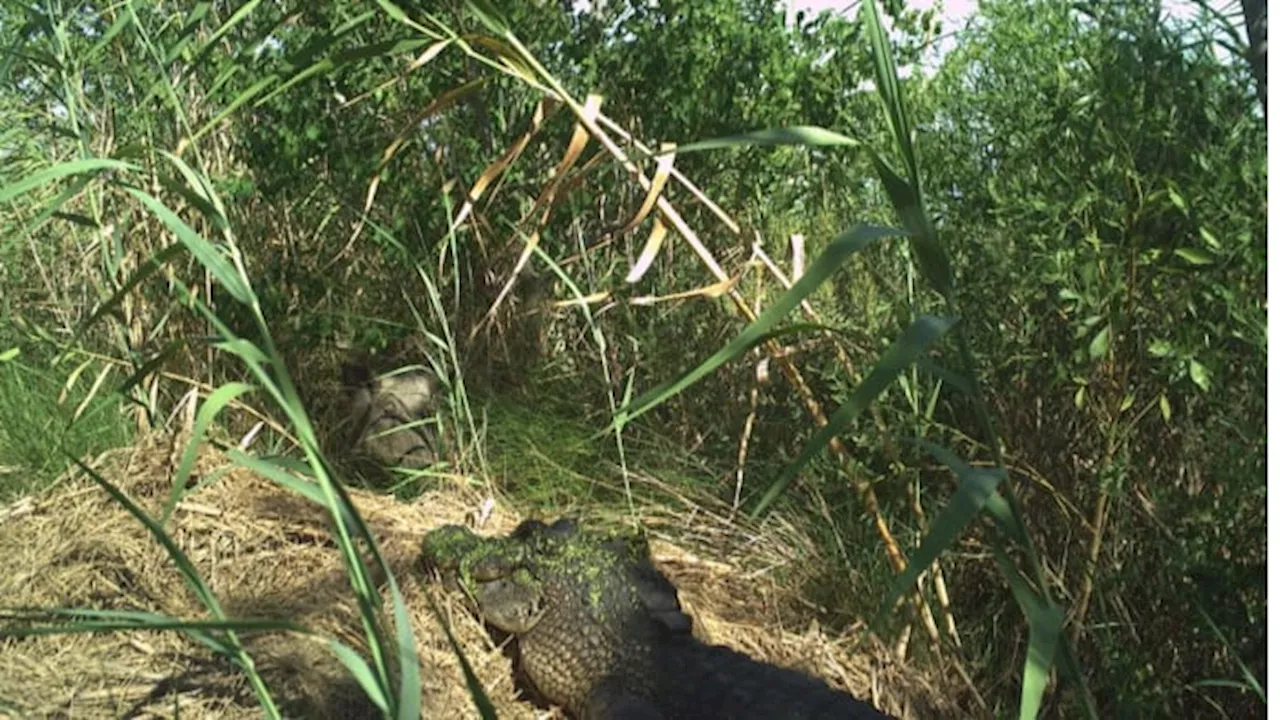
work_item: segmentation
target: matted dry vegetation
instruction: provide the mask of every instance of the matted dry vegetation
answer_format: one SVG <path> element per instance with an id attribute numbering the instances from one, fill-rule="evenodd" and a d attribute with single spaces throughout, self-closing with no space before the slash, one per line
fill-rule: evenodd
<path id="1" fill-rule="evenodd" d="M 852 650 L 858 631 L 830 637 L 796 611 L 795 581 L 784 587 L 775 580 L 777 566 L 804 567 L 805 556 L 816 551 L 798 530 L 778 520 L 751 533 L 700 506 L 681 512 L 685 499 L 671 496 L 677 502 L 640 507 L 660 567 L 675 582 L 701 636 L 775 663 L 808 670 L 902 718 L 954 716 L 954 706 L 936 684 L 875 648 Z M 360 646 L 359 620 L 324 509 L 252 473 L 233 467 L 216 451 L 205 451 L 198 462 L 198 476 L 225 469 L 220 478 L 184 497 L 167 528 L 213 588 L 229 616 L 287 618 Z M 128 632 L 8 638 L 0 643 L 0 699 L 34 717 L 261 717 L 248 683 L 230 664 L 180 632 Z M 6 607 L 84 607 L 150 610 L 191 620 L 204 614 L 164 551 L 141 525 L 91 481 L 70 476 L 52 490 L 0 509 L 0 594 Z M 523 699 L 513 684 L 510 659 L 459 601 L 417 571 L 418 543 L 426 530 L 444 523 L 476 523 L 488 496 L 482 485 L 459 479 L 410 503 L 358 490 L 351 493 L 401 583 L 412 616 L 422 664 L 424 718 L 468 718 L 476 716 L 457 661 L 426 600 L 429 592 L 438 601 L 502 718 L 559 717 Z M 274 693 L 293 717 L 356 717 L 370 715 L 362 693 L 324 646 L 311 637 L 266 632 L 243 639 Z M 172 469 L 165 439 L 155 439 L 106 454 L 92 464 L 150 512 L 157 512 L 168 495 Z M 506 532 L 520 520 L 516 511 L 499 498 L 477 529 L 486 533 Z"/>

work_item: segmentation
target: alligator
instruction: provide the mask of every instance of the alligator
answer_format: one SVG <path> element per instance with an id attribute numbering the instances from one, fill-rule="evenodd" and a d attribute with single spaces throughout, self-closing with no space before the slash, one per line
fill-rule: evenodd
<path id="1" fill-rule="evenodd" d="M 486 624 L 515 637 L 517 675 L 548 703 L 562 707 L 577 720 L 680 720 L 696 718 L 879 720 L 890 717 L 871 706 L 806 674 L 761 662 L 727 647 L 706 643 L 694 636 L 691 618 L 681 609 L 676 589 L 652 562 L 647 542 L 641 534 L 625 531 L 587 531 L 568 518 L 549 525 L 528 519 L 507 536 L 483 537 L 460 525 L 447 525 L 428 532 L 423 542 L 423 564 L 450 585 L 462 590 Z"/>

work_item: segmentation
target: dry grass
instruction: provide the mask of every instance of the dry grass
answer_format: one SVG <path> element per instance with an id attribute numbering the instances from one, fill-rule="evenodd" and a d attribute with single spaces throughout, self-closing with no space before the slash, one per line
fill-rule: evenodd
<path id="1" fill-rule="evenodd" d="M 936 684 L 878 650 L 850 651 L 856 631 L 832 638 L 795 614 L 794 581 L 784 588 L 774 581 L 777 566 L 801 567 L 813 547 L 796 529 L 779 522 L 749 533 L 708 511 L 680 512 L 678 502 L 644 508 L 658 563 L 677 585 L 703 637 L 775 663 L 806 669 L 902 718 L 953 716 L 954 707 Z M 211 584 L 231 617 L 288 617 L 359 646 L 361 633 L 347 580 L 322 509 L 246 471 L 233 468 L 215 482 L 186 497 L 167 528 Z M 0 640 L 0 699 L 35 717 L 261 717 L 252 693 L 237 672 L 198 643 L 174 632 L 126 632 L 95 635 L 64 635 Z M 90 482 L 69 478 L 53 490 L 0 509 L 0 594 L 6 606 L 126 608 L 157 611 L 185 618 L 199 618 L 201 609 L 162 550 L 138 523 Z M 356 490 L 352 494 L 402 584 L 413 619 L 423 667 L 423 717 L 458 718 L 475 716 L 456 660 L 423 595 L 434 593 L 503 719 L 549 716 L 517 695 L 508 658 L 463 606 L 415 571 L 419 540 L 428 529 L 444 523 L 473 523 L 486 497 L 479 485 L 459 480 L 410 504 Z M 274 693 L 294 717 L 359 717 L 370 713 L 361 693 L 325 648 L 311 638 L 273 632 L 244 639 Z M 165 499 L 171 474 L 165 440 L 154 438 L 135 447 L 108 453 L 93 463 L 102 474 L 154 513 Z M 516 511 L 500 500 L 479 529 L 487 533 L 506 532 L 520 520 Z M 206 451 L 197 466 L 200 475 L 227 465 L 218 452 Z"/>

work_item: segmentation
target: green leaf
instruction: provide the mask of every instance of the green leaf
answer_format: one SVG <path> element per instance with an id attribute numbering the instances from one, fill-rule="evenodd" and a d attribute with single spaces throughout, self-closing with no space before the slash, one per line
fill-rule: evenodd
<path id="1" fill-rule="evenodd" d="M 1105 355 L 1109 348 L 1110 338 L 1110 324 L 1103 327 L 1094 337 L 1090 343 L 1088 348 L 1088 352 L 1091 359 L 1096 359 Z"/>
<path id="2" fill-rule="evenodd" d="M 935 291 L 947 298 L 951 297 L 953 278 L 949 258 L 937 238 L 936 231 L 931 221 L 925 216 L 921 196 L 907 181 L 898 176 L 879 153 L 872 152 L 872 159 L 882 183 L 910 237 L 910 241 L 922 274 Z"/>
<path id="3" fill-rule="evenodd" d="M 1170 421 L 1171 417 L 1171 406 L 1167 396 L 1162 393 L 1159 398 L 1159 405 L 1162 417 L 1166 423 Z"/>
<path id="4" fill-rule="evenodd" d="M 1010 537 L 1017 539 L 1025 544 L 1031 541 L 1024 528 L 1014 517 L 1011 506 L 999 493 L 988 496 L 985 508 L 995 521 L 998 527 Z M 936 443 L 918 438 L 913 438 L 908 441 L 924 448 L 940 462 L 949 468 L 957 478 L 965 478 L 975 469 L 949 449 Z M 1000 469 L 996 472 L 1006 472 Z"/>
<path id="5" fill-rule="evenodd" d="M 1204 392 L 1208 392 L 1210 388 L 1210 377 L 1208 369 L 1195 359 L 1190 357 L 1188 360 L 1188 372 L 1193 382 Z"/>
<path id="6" fill-rule="evenodd" d="M 179 189 L 189 198 L 194 197 L 193 203 L 213 222 L 215 227 L 221 230 L 229 228 L 230 224 L 226 217 L 226 211 L 219 197 L 215 194 L 206 177 L 197 172 L 180 157 L 167 151 L 160 151 L 160 155 L 173 164 L 186 181 L 186 187 L 173 183 Z"/>
<path id="7" fill-rule="evenodd" d="M 831 438 L 844 431 L 857 415 L 867 408 L 903 370 L 910 365 L 954 325 L 955 319 L 925 315 L 916 319 L 882 355 L 875 368 L 858 386 L 847 401 L 809 441 L 794 461 L 788 465 L 765 493 L 752 512 L 752 517 L 758 517 L 766 511 L 781 494 L 795 475 L 826 447 Z"/>
<path id="8" fill-rule="evenodd" d="M 781 128 L 761 130 L 743 134 L 695 142 L 677 147 L 676 153 L 686 153 L 726 147 L 753 146 L 801 145 L 814 147 L 833 146 L 857 146 L 858 142 L 852 138 L 815 126 L 794 126 Z"/>
<path id="9" fill-rule="evenodd" d="M 149 530 L 154 539 L 162 545 L 177 566 L 183 578 L 204 606 L 218 619 L 226 619 L 215 595 L 204 581 L 196 567 L 176 543 L 150 515 L 115 486 L 78 458 L 68 455 L 71 460 L 120 505 Z"/>
<path id="10" fill-rule="evenodd" d="M 231 353 L 239 357 L 248 364 L 259 366 L 270 364 L 270 360 L 257 345 L 244 338 L 236 338 L 210 344 L 220 350 Z"/>
<path id="11" fill-rule="evenodd" d="M 1149 345 L 1147 349 L 1149 354 L 1155 357 L 1167 357 L 1173 354 L 1174 350 L 1172 344 L 1166 340 L 1162 339 L 1155 339 Z"/>
<path id="12" fill-rule="evenodd" d="M 480 716 L 485 720 L 497 720 L 496 712 L 490 700 L 484 691 L 483 686 L 457 640 L 449 623 L 441 613 L 435 602 L 428 596 L 429 606 L 437 622 L 445 632 L 446 637 L 455 655 L 459 661 L 469 693 Z"/>
<path id="13" fill-rule="evenodd" d="M 862 3 L 863 18 L 870 40 L 876 87 L 881 100 L 881 104 L 895 137 L 896 144 L 908 173 L 908 184 L 916 200 L 916 204 L 920 204 L 920 185 L 918 177 L 918 168 L 903 99 L 897 74 L 897 65 L 893 57 L 889 39 L 881 21 L 875 3 Z"/>
<path id="14" fill-rule="evenodd" d="M 1207 685 L 1218 684 L 1229 687 L 1233 685 L 1253 691 L 1265 706 L 1267 701 L 1265 690 L 1236 650 L 1199 601 L 1191 598 L 1197 609 L 1218 640 L 1227 650 L 1239 668 L 1244 680 L 1243 684 L 1237 681 L 1211 680 L 1204 680 L 1197 683 Z"/>
<path id="15" fill-rule="evenodd" d="M 421 668 L 414 636 L 412 623 L 402 594 L 394 577 L 390 575 L 389 580 L 392 599 L 396 638 L 396 654 L 400 671 L 397 708 L 399 720 L 418 720 L 422 717 L 421 704 L 422 687 L 421 682 Z"/>
<path id="16" fill-rule="evenodd" d="M 1030 628 L 1029 648 L 1024 667 L 1020 714 L 1021 720 L 1037 720 L 1045 689 L 1062 634 L 1065 613 L 1058 604 L 1041 602 L 1038 597 L 1029 598 L 1022 603 Z"/>
<path id="17" fill-rule="evenodd" d="M 1025 581 L 1003 549 L 996 547 L 994 554 L 1002 575 L 1009 585 L 1029 627 L 1028 653 L 1024 666 L 1020 713 L 1021 720 L 1035 720 L 1038 714 L 1046 683 L 1055 658 L 1059 652 L 1065 614 L 1059 606 L 1041 596 Z M 1061 643 L 1061 650 L 1068 651 L 1067 643 Z"/>
<path id="18" fill-rule="evenodd" d="M 401 51 L 408 52 L 411 47 L 415 48 L 427 44 L 428 40 L 409 38 L 397 43 L 378 43 L 339 53 L 333 57 L 322 57 L 301 70 L 296 72 L 270 92 L 257 98 L 254 102 L 255 107 L 263 106 L 299 83 L 320 73 L 336 69 L 356 60 L 362 60 L 381 54 L 394 55 Z M 375 11 L 371 10 L 356 16 L 325 36 L 307 47 L 306 53 L 307 57 L 318 56 L 331 48 L 340 44 L 344 37 L 376 15 Z"/>
<path id="19" fill-rule="evenodd" d="M 1213 256 L 1206 251 L 1198 248 L 1179 248 L 1174 251 L 1177 256 L 1194 265 L 1200 266 L 1212 264 L 1214 260 Z"/>
<path id="20" fill-rule="evenodd" d="M 488 0 L 467 0 L 466 4 L 469 9 L 485 27 L 498 36 L 505 36 L 509 31 L 509 24 L 495 5 Z M 380 5 L 387 6 L 392 4 L 386 0 L 378 0 Z"/>
<path id="21" fill-rule="evenodd" d="M 329 638 L 327 642 L 330 649 L 361 687 L 373 703 L 386 715 L 390 712 L 388 698 L 365 659 L 348 646 L 335 638 Z"/>
<path id="22" fill-rule="evenodd" d="M 835 239 L 796 283 L 776 302 L 768 308 L 733 340 L 707 360 L 670 382 L 646 393 L 629 405 L 619 409 L 614 417 L 614 426 L 619 427 L 648 411 L 697 382 L 723 365 L 735 359 L 764 340 L 770 330 L 841 267 L 850 255 L 863 249 L 876 240 L 885 237 L 902 235 L 901 230 L 869 225 L 859 225 Z"/>
<path id="23" fill-rule="evenodd" d="M 195 53 L 194 58 L 197 62 L 201 60 L 217 46 L 226 35 L 255 11 L 262 0 L 251 0 L 240 5 L 227 21 L 205 39 L 202 48 Z M 206 5 L 212 6 L 212 2 Z"/>
<path id="24" fill-rule="evenodd" d="M 0 352 L 0 362 L 5 362 L 12 361 L 20 355 L 21 351 L 20 347 L 13 347 Z"/>
<path id="25" fill-rule="evenodd" d="M 1207 245 L 1215 250 L 1221 249 L 1221 243 L 1211 231 L 1206 227 L 1199 227 L 1199 234 L 1202 240 L 1204 240 Z"/>
<path id="26" fill-rule="evenodd" d="M 163 546 L 186 583 L 216 621 L 227 619 L 216 597 L 187 555 L 153 518 L 119 489 L 78 458 L 63 450 L 63 454 L 78 466 L 136 519 L 146 527 L 156 541 Z M 232 662 L 244 670 L 266 716 L 272 719 L 281 717 L 280 713 L 264 681 L 254 668 L 252 660 L 233 631 L 228 630 L 220 637 L 215 637 L 195 631 L 188 631 L 191 635 L 213 649 L 230 657 Z"/>
<path id="27" fill-rule="evenodd" d="M 56 217 L 87 226 L 96 230 L 100 227 L 91 219 L 72 213 L 63 212 L 61 208 L 67 202 L 82 195 L 85 188 L 96 179 L 93 175 L 85 174 L 76 178 L 74 182 L 67 183 L 54 199 L 43 203 L 43 209 L 29 220 L 22 223 L 22 228 L 9 233 L 0 243 L 0 250 L 6 250 L 8 245 L 25 239 L 37 228 L 41 226 L 51 217 Z"/>
<path id="28" fill-rule="evenodd" d="M 216 115 L 207 122 L 192 135 L 192 140 L 198 140 L 211 131 L 221 125 L 223 121 L 243 105 L 261 93 L 267 88 L 279 81 L 279 76 L 275 74 L 268 74 L 257 81 L 251 86 L 243 91 Z"/>

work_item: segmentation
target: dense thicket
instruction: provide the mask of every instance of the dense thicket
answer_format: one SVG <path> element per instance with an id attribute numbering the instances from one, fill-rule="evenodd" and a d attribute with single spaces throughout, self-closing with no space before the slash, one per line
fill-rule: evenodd
<path id="1" fill-rule="evenodd" d="M 605 426 L 615 401 L 658 385 L 714 353 L 745 324 L 732 302 L 713 293 L 650 304 L 626 301 L 705 288 L 719 279 L 674 233 L 640 282 L 626 282 L 651 226 L 618 233 L 640 206 L 645 192 L 593 142 L 550 204 L 539 202 L 573 132 L 574 118 L 515 73 L 503 73 L 482 37 L 491 31 L 461 7 L 436 13 L 438 42 L 381 8 L 318 3 L 299 6 L 164 3 L 0 8 L 4 84 L 0 91 L 1 350 L 21 349 L 0 365 L 0 465 L 48 473 L 55 440 L 79 452 L 120 440 L 124 410 L 141 426 L 163 424 L 195 377 L 212 385 L 235 375 L 198 341 L 207 331 L 173 288 L 201 294 L 233 330 L 251 327 L 253 316 L 181 254 L 135 288 L 128 281 L 173 239 L 129 198 L 82 174 L 20 194 L 20 185 L 54 163 L 101 156 L 137 162 L 184 217 L 207 209 L 163 153 L 176 153 L 211 178 L 229 226 L 199 225 L 209 237 L 232 231 L 273 332 L 304 390 L 322 387 L 345 348 L 386 349 L 417 338 L 432 352 L 457 348 L 452 387 L 496 404 L 513 401 L 550 426 L 567 417 Z M 1259 71 L 1242 21 L 1208 12 L 1191 22 L 1170 19 L 1153 0 L 1077 4 L 992 0 L 958 33 L 940 61 L 937 18 L 886 3 L 926 199 L 955 272 L 956 300 L 1018 496 L 1102 716 L 1261 713 L 1248 675 L 1265 676 L 1265 383 L 1266 143 Z M 755 248 L 791 273 L 792 234 L 804 235 L 809 260 L 855 222 L 898 223 L 868 151 L 891 146 L 862 15 L 789 18 L 768 0 L 613 1 L 570 12 L 560 2 L 499 2 L 512 31 L 578 101 L 600 92 L 605 114 L 649 148 L 784 126 L 817 125 L 857 139 L 863 147 L 750 147 L 678 155 L 676 167 L 741 226 L 736 233 L 674 181 L 667 195 L 750 302 L 766 306 L 784 291 Z M 749 354 L 635 422 L 624 439 L 640 447 L 655 441 L 702 458 L 694 481 L 729 496 L 757 497 L 805 445 L 815 422 L 788 382 L 760 383 L 759 354 Z M 982 412 L 946 378 L 962 363 L 953 338 L 889 389 L 870 416 L 841 434 L 859 474 L 875 486 L 889 530 L 909 545 L 950 500 L 953 479 L 906 438 L 927 437 L 987 463 Z M 810 298 L 816 324 L 785 340 L 818 405 L 834 411 L 914 316 L 948 309 L 927 287 L 905 245 L 881 243 Z M 862 502 L 829 458 L 819 458 L 785 498 L 831 545 L 830 583 L 813 589 L 833 624 L 872 614 L 891 575 Z M 988 559 L 955 552 L 942 560 L 963 647 L 951 647 L 993 713 L 1016 707 L 1026 633 L 1012 598 Z M 46 411 L 29 402 L 31 387 L 51 396 L 70 374 L 73 403 Z M 466 223 L 450 225 L 478 179 L 492 176 Z M 509 488 L 532 497 L 559 497 L 531 477 Z M 576 293 L 610 293 L 587 314 L 571 303 Z M 608 443 L 590 446 L 588 465 L 618 459 Z M 121 288 L 123 300 L 82 329 L 93 310 Z M 1076 711 L 1066 691 L 1049 695 L 1065 715 Z M 536 229 L 539 246 L 525 265 L 517 261 Z M 492 164 L 517 145 L 521 153 L 498 173 Z M 956 548 L 983 542 L 975 525 Z M 460 32 L 474 52 L 445 40 Z"/>

